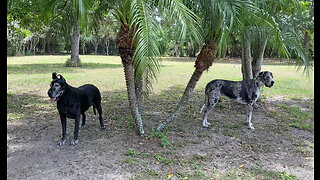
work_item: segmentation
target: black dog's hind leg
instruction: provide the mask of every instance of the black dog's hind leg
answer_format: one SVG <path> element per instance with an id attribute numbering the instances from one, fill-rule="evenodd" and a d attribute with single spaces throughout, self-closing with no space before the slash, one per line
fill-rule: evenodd
<path id="1" fill-rule="evenodd" d="M 78 137 L 79 131 L 80 119 L 80 115 L 77 115 L 75 118 L 75 123 L 74 136 L 74 140 L 71 141 L 71 144 L 74 145 L 78 143 Z"/>
<path id="2" fill-rule="evenodd" d="M 86 126 L 86 116 L 84 112 L 82 114 L 82 122 L 81 127 L 83 130 Z"/>
<path id="3" fill-rule="evenodd" d="M 60 114 L 60 118 L 62 127 L 62 137 L 60 141 L 59 140 L 58 145 L 59 145 L 61 146 L 65 144 L 66 138 L 66 118 L 65 114 L 59 113 Z"/>
<path id="4" fill-rule="evenodd" d="M 97 106 L 96 107 L 99 114 L 99 118 L 100 124 L 101 129 L 105 129 L 104 122 L 103 124 L 102 111 L 101 104 L 97 104 Z"/>
<path id="5" fill-rule="evenodd" d="M 94 115 L 96 115 L 95 106 L 93 104 L 93 109 Z"/>

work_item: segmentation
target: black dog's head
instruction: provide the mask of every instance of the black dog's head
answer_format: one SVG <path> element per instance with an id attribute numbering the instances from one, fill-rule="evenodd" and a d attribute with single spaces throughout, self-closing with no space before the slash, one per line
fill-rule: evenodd
<path id="1" fill-rule="evenodd" d="M 264 71 L 260 72 L 257 78 L 258 79 L 259 79 L 266 85 L 264 86 L 271 87 L 272 87 L 274 83 L 273 76 L 273 74 L 271 72 L 267 71 Z"/>
<path id="2" fill-rule="evenodd" d="M 55 72 L 53 73 L 52 74 L 52 79 L 53 79 L 51 83 L 50 82 L 50 87 L 48 91 L 48 95 L 51 99 L 51 101 L 57 101 L 63 94 L 67 86 L 66 80 L 64 79 L 62 75 L 58 74 Z"/>

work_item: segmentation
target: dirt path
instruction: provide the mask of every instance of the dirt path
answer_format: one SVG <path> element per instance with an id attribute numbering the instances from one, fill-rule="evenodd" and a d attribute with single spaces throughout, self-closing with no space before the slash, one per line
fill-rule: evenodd
<path id="1" fill-rule="evenodd" d="M 115 101 L 115 97 L 104 93 L 103 102 L 105 121 L 108 127 L 106 131 L 99 130 L 98 117 L 93 115 L 90 108 L 87 114 L 88 121 L 86 129 L 80 131 L 80 143 L 75 146 L 69 145 L 72 137 L 74 124 L 72 120 L 67 120 L 67 145 L 60 147 L 56 145 L 61 135 L 61 127 L 58 114 L 54 104 L 47 106 L 41 106 L 48 103 L 48 98 L 29 96 L 40 101 L 32 105 L 28 104 L 26 99 L 18 99 L 14 96 L 8 100 L 21 104 L 21 117 L 10 117 L 14 109 L 8 111 L 7 132 L 7 179 L 169 179 L 225 179 L 237 179 L 237 177 L 257 179 L 270 179 L 280 177 L 289 178 L 294 176 L 299 179 L 314 179 L 314 154 L 313 150 L 314 136 L 313 132 L 288 126 L 282 120 L 271 117 L 268 113 L 279 104 L 296 104 L 308 111 L 313 111 L 313 107 L 309 107 L 308 103 L 276 100 L 264 100 L 260 103 L 260 107 L 254 109 L 253 121 L 256 131 L 250 131 L 245 123 L 243 106 L 224 99 L 209 118 L 212 127 L 205 129 L 201 126 L 201 116 L 198 112 L 202 97 L 193 97 L 193 104 L 188 107 L 185 114 L 167 130 L 168 134 L 155 134 L 151 129 L 167 116 L 175 106 L 169 98 L 158 101 L 157 97 L 151 97 L 151 101 L 145 103 L 144 113 L 147 136 L 139 138 L 135 133 L 134 124 L 130 116 L 126 100 Z M 160 146 L 169 142 L 167 148 Z"/>

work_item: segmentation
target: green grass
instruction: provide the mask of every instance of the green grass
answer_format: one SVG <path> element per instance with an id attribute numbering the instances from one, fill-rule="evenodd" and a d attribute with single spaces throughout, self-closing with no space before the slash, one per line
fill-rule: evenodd
<path id="1" fill-rule="evenodd" d="M 7 88 L 9 93 L 13 92 L 17 93 L 38 91 L 41 95 L 46 96 L 46 89 L 48 88 L 52 72 L 60 73 L 64 76 L 68 83 L 74 86 L 79 86 L 85 83 L 92 83 L 99 87 L 103 91 L 112 91 L 125 89 L 123 70 L 119 56 L 96 56 L 90 55 L 80 56 L 82 63 L 82 68 L 63 67 L 65 62 L 69 56 L 60 56 L 41 56 L 7 57 L 7 75 L 8 79 Z M 262 96 L 270 97 L 305 98 L 314 98 L 314 81 L 313 74 L 309 77 L 304 76 L 301 70 L 297 72 L 295 66 L 291 65 L 263 65 L 262 70 L 272 71 L 274 75 L 275 85 L 271 88 L 263 88 Z M 161 62 L 161 71 L 156 82 L 153 83 L 153 93 L 158 94 L 173 87 L 178 87 L 184 89 L 194 70 L 194 62 L 187 59 L 186 62 L 176 61 L 167 58 Z M 231 80 L 242 80 L 241 72 L 239 69 L 240 63 L 214 63 L 208 72 L 204 72 L 195 89 L 202 91 L 207 83 L 213 79 L 220 78 Z"/>
<path id="2" fill-rule="evenodd" d="M 284 104 L 280 104 L 276 105 L 277 109 L 270 111 L 266 114 L 270 117 L 272 117 L 280 120 L 284 123 L 284 127 L 288 125 L 302 130 L 314 131 L 314 121 L 313 123 L 314 116 L 314 112 L 312 111 L 307 111 L 303 110 L 299 107 L 295 106 L 291 106 Z"/>

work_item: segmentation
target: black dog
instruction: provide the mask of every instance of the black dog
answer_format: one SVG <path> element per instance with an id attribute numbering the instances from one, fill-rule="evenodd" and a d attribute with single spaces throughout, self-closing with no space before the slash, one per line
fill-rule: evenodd
<path id="1" fill-rule="evenodd" d="M 59 145 L 64 145 L 66 140 L 66 117 L 70 118 L 75 119 L 74 140 L 71 141 L 72 146 L 73 145 L 78 143 L 79 126 L 80 120 L 80 115 L 82 115 L 82 123 L 81 128 L 85 128 L 85 119 L 86 121 L 85 111 L 87 111 L 90 106 L 93 106 L 94 114 L 96 114 L 95 109 L 96 108 L 99 114 L 100 125 L 101 129 L 105 129 L 102 117 L 101 99 L 101 95 L 99 89 L 93 85 L 89 84 L 84 85 L 77 88 L 68 85 L 66 81 L 63 76 L 54 72 L 52 75 L 52 81 L 50 85 L 50 89 L 48 91 L 48 95 L 51 99 L 51 101 L 57 101 L 57 108 L 59 112 L 62 126 L 62 137 L 58 144 Z"/>

